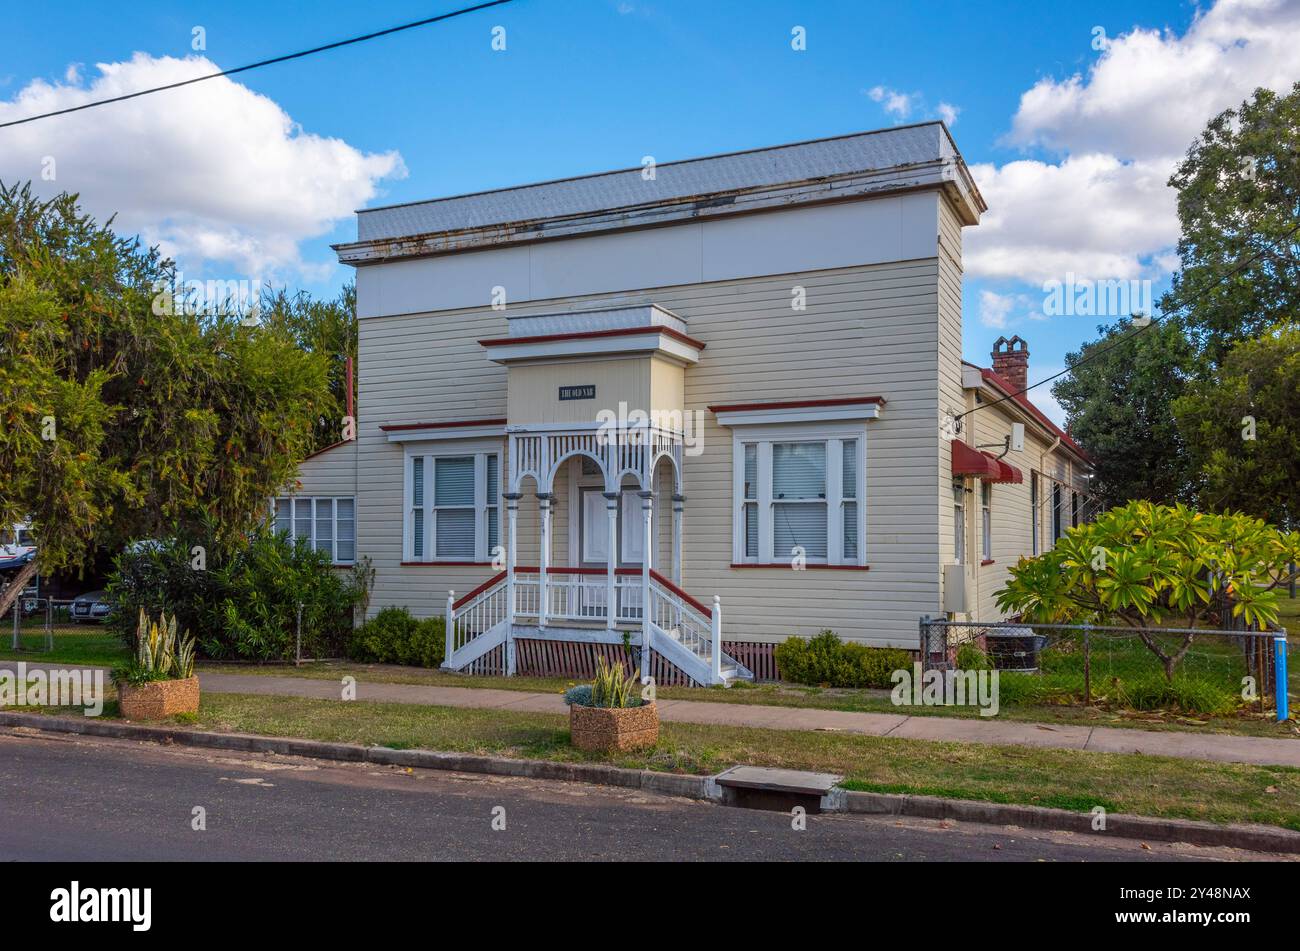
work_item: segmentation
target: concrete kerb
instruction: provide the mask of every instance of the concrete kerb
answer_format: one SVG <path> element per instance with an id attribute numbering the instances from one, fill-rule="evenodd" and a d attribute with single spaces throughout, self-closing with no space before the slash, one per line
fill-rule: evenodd
<path id="1" fill-rule="evenodd" d="M 724 793 L 713 776 L 694 776 L 615 767 L 611 765 L 515 759 L 428 750 L 406 750 L 237 733 L 221 733 L 190 729 L 0 711 L 0 727 L 18 727 L 41 731 L 175 744 L 228 751 L 257 752 L 404 767 L 614 786 L 719 803 Z M 1105 831 L 1093 830 L 1093 815 L 1044 807 L 993 803 L 926 796 L 853 791 L 836 788 L 821 800 L 822 812 L 951 820 L 1047 831 L 1065 831 L 1096 835 L 1300 855 L 1300 832 L 1265 826 L 1236 824 L 1220 825 L 1201 821 L 1107 814 Z"/>

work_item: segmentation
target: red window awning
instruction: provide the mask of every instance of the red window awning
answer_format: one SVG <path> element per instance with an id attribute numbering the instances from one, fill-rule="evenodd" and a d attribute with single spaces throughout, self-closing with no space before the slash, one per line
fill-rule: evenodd
<path id="1" fill-rule="evenodd" d="M 968 445 L 962 439 L 953 439 L 951 444 L 952 448 L 952 475 L 957 476 L 972 476 L 992 481 L 1000 480 L 1001 470 L 997 461 L 990 456 Z"/>
<path id="2" fill-rule="evenodd" d="M 1000 470 L 1000 477 L 989 481 L 1019 484 L 1023 482 L 1023 476 L 1020 470 L 1016 467 L 1004 461 L 994 459 Z"/>
<path id="3" fill-rule="evenodd" d="M 951 444 L 952 448 L 952 475 L 959 477 L 973 476 L 992 483 L 1011 483 L 1018 484 L 1023 482 L 1023 475 L 1017 467 L 998 459 L 987 453 L 970 446 L 960 439 L 954 439 Z"/>

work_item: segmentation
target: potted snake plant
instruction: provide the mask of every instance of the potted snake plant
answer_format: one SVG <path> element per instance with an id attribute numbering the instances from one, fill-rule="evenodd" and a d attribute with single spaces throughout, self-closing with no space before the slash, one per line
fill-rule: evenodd
<path id="1" fill-rule="evenodd" d="M 621 666 L 612 665 L 602 656 L 598 661 L 594 682 L 571 687 L 564 695 L 570 708 L 571 742 L 579 749 L 596 752 L 618 752 L 653 747 L 658 741 L 659 724 L 655 702 L 643 700 L 636 690 L 636 678 L 630 675 L 625 676 Z"/>
<path id="2" fill-rule="evenodd" d="M 194 673 L 195 641 L 188 631 L 178 639 L 176 618 L 162 614 L 159 623 L 152 622 L 141 609 L 137 629 L 135 657 L 128 663 L 113 670 L 113 676 L 118 692 L 121 715 L 128 719 L 160 719 L 184 713 L 193 714 L 198 712 L 200 695 L 199 680 Z"/>

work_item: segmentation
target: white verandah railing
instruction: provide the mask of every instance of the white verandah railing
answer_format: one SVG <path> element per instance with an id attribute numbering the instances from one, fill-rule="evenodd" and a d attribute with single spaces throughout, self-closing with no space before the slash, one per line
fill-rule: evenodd
<path id="1" fill-rule="evenodd" d="M 539 619 L 539 610 L 545 597 L 547 623 L 580 621 L 608 623 L 609 581 L 608 573 L 597 569 L 552 568 L 544 575 L 538 570 L 516 570 L 514 577 L 514 613 L 509 611 L 509 581 L 504 571 L 457 602 L 449 595 L 447 610 L 447 659 L 478 637 L 515 618 L 526 621 Z M 722 681 L 721 612 L 716 596 L 712 610 L 694 599 L 656 571 L 650 571 L 648 613 L 644 608 L 647 591 L 641 570 L 620 568 L 614 577 L 615 624 L 633 626 L 648 625 L 679 644 L 706 666 L 714 682 Z"/>

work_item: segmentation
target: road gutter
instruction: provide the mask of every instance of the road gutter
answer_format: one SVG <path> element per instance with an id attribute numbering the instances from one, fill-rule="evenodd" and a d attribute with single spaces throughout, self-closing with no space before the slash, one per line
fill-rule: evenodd
<path id="1" fill-rule="evenodd" d="M 725 792 L 713 776 L 698 776 L 622 768 L 601 764 L 518 759 L 426 750 L 401 750 L 384 747 L 135 724 L 95 719 L 0 711 L 0 727 L 188 746 L 231 751 L 263 753 L 390 766 L 614 786 L 723 804 Z M 1300 854 L 1300 832 L 1270 826 L 1238 824 L 1221 825 L 1202 821 L 1156 818 L 1113 813 L 1105 815 L 1105 831 L 1094 829 L 1093 814 L 1035 806 L 994 803 L 918 795 L 865 792 L 833 788 L 821 801 L 822 813 L 895 816 L 960 821 L 1047 831 L 1067 831 L 1099 836 L 1191 844 L 1210 847 L 1228 847 L 1263 852 Z"/>

